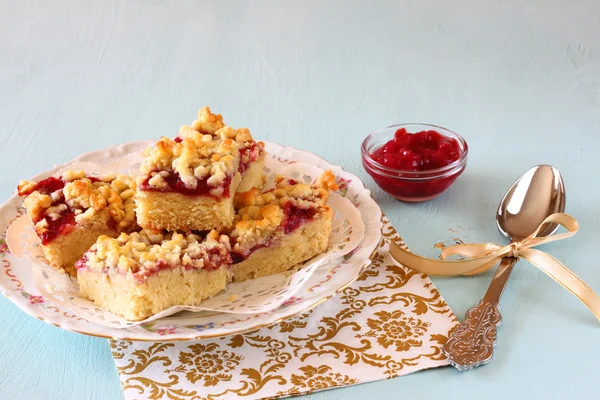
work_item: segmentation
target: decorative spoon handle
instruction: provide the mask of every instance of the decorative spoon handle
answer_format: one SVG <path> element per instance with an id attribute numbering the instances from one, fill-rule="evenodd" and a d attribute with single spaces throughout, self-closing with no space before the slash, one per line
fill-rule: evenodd
<path id="1" fill-rule="evenodd" d="M 461 371 L 465 371 L 490 362 L 493 356 L 494 345 L 496 345 L 497 327 L 501 322 L 502 318 L 498 309 L 500 298 L 505 287 L 513 267 L 517 259 L 510 257 L 504 257 L 500 263 L 497 271 L 484 297 L 479 304 L 468 310 L 464 321 L 453 331 L 444 347 L 444 351 L 451 365 Z"/>

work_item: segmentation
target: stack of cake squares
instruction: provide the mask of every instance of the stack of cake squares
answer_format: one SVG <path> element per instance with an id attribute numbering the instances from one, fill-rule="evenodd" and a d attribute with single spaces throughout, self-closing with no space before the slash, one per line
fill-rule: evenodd
<path id="1" fill-rule="evenodd" d="M 335 176 L 329 170 L 309 185 L 284 177 L 276 177 L 274 187 L 264 190 L 265 177 L 263 171 L 266 154 L 263 142 L 255 141 L 247 128 L 235 129 L 224 124 L 222 116 L 213 114 L 207 106 L 199 111 L 198 119 L 189 126 L 183 126 L 175 138 L 162 138 L 145 151 L 140 175 L 136 179 L 123 175 L 88 176 L 82 171 L 69 171 L 58 177 L 51 177 L 41 181 L 21 181 L 19 192 L 41 242 L 46 257 L 53 266 L 77 277 L 82 295 L 92 300 L 100 307 L 130 320 L 141 320 L 177 305 L 194 306 L 225 289 L 229 283 L 284 272 L 326 250 L 331 230 L 332 210 L 326 203 L 330 191 L 337 189 Z"/>

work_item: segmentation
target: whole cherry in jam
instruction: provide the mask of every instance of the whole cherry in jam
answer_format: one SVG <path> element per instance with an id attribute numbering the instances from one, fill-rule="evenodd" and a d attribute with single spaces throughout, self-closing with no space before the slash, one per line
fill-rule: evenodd
<path id="1" fill-rule="evenodd" d="M 390 168 L 412 172 L 425 171 L 441 168 L 454 162 L 460 158 L 461 151 L 459 143 L 456 139 L 442 135 L 434 130 L 421 131 L 416 133 L 408 133 L 405 128 L 400 128 L 395 132 L 394 137 L 382 146 L 371 153 L 371 157 L 377 162 Z"/>

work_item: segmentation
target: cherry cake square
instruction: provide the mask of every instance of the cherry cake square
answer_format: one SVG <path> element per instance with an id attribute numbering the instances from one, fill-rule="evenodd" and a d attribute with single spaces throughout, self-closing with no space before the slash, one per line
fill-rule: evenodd
<path id="1" fill-rule="evenodd" d="M 128 234 L 123 233 L 116 239 L 102 236 L 76 264 L 78 281 L 82 295 L 93 301 L 97 306 L 130 320 L 141 320 L 177 305 L 194 306 L 223 290 L 231 278 L 231 260 L 229 238 L 212 230 L 205 238 L 195 234 L 163 233 L 159 231 L 144 230 Z"/>
<path id="2" fill-rule="evenodd" d="M 260 187 L 263 183 L 264 143 L 254 141 L 247 128 L 235 129 L 224 125 L 221 116 L 212 114 L 206 106 L 200 110 L 198 119 L 189 126 L 182 127 L 178 136 L 174 139 L 162 138 L 152 147 L 144 151 L 145 159 L 141 168 L 142 176 L 138 178 L 138 191 L 135 197 L 137 208 L 137 222 L 143 228 L 187 231 L 192 230 L 200 230 L 221 229 L 230 227 L 234 219 L 233 198 L 236 192 L 242 188 Z"/>
<path id="3" fill-rule="evenodd" d="M 325 251 L 328 246 L 333 213 L 327 202 L 329 191 L 338 189 L 335 177 L 331 171 L 327 171 L 312 184 L 299 183 L 291 179 L 280 177 L 276 178 L 276 187 L 265 192 L 253 187 L 250 191 L 237 193 L 235 197 L 236 216 L 233 228 L 229 233 L 231 240 L 233 259 L 233 280 L 237 282 L 283 272 Z"/>
<path id="4" fill-rule="evenodd" d="M 86 176 L 85 171 L 68 171 L 59 177 L 50 177 L 38 182 L 23 180 L 18 187 L 19 196 L 24 197 L 24 205 L 30 218 L 35 226 L 35 230 L 40 240 L 45 256 L 52 266 L 73 275 L 77 274 L 73 265 L 94 243 L 100 235 L 116 237 L 122 231 L 130 231 L 136 228 L 133 197 L 136 189 L 135 180 L 128 176 L 111 174 L 98 177 Z"/>

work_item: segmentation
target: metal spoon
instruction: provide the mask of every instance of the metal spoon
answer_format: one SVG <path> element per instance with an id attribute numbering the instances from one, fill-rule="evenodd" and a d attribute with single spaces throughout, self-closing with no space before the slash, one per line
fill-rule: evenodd
<path id="1" fill-rule="evenodd" d="M 550 214 L 563 212 L 565 208 L 565 190 L 562 178 L 558 170 L 548 165 L 539 165 L 530 169 L 513 184 L 499 204 L 496 220 L 499 230 L 505 236 L 514 241 L 528 237 Z M 501 316 L 499 312 L 499 301 L 517 258 L 505 257 L 501 261 L 494 277 L 484 297 L 480 303 L 467 311 L 465 319 L 452 333 L 444 348 L 444 352 L 452 365 L 462 372 L 490 362 L 493 356 L 494 345 L 496 344 L 497 327 L 501 322 Z M 537 236 L 545 236 L 553 234 L 559 227 L 555 224 L 546 224 Z"/>

